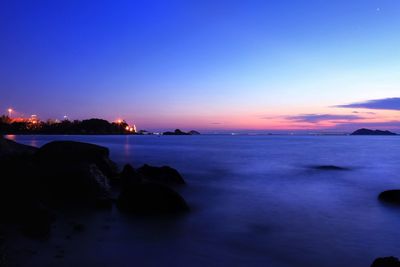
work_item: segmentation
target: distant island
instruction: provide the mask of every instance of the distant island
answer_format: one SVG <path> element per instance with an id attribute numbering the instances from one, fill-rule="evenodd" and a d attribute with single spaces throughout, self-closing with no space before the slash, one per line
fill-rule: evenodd
<path id="1" fill-rule="evenodd" d="M 29 118 L 11 118 L 8 116 L 4 115 L 0 117 L 0 135 L 14 134 L 19 135 L 100 135 L 199 135 L 200 133 L 194 130 L 187 132 L 181 131 L 179 128 L 172 132 L 167 131 L 163 133 L 156 132 L 156 133 L 143 130 L 137 130 L 135 125 L 130 125 L 125 121 L 121 119 L 114 122 L 110 122 L 103 119 L 94 118 L 82 120 L 73 120 L 73 121 L 66 119 L 61 121 L 57 120 L 40 121 L 35 115 Z"/>
<path id="2" fill-rule="evenodd" d="M 188 132 L 184 132 L 179 129 L 177 129 L 173 132 L 168 131 L 163 133 L 163 135 L 199 135 L 200 133 L 196 131 L 193 130 Z"/>
<path id="3" fill-rule="evenodd" d="M 386 131 L 378 130 L 374 130 L 363 128 L 357 130 L 350 134 L 353 135 L 398 135 L 395 133 L 391 132 L 387 130 Z"/>

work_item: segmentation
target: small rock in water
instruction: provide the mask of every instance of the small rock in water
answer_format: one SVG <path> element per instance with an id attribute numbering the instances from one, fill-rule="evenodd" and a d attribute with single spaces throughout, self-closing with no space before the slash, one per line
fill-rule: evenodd
<path id="1" fill-rule="evenodd" d="M 400 190 L 388 190 L 379 194 L 378 198 L 383 201 L 396 204 L 400 204 Z"/>
<path id="2" fill-rule="evenodd" d="M 314 165 L 316 166 L 311 166 L 311 168 L 318 170 L 335 171 L 339 171 L 350 170 L 349 168 L 337 166 L 335 165 Z"/>
<path id="3" fill-rule="evenodd" d="M 400 262 L 398 258 L 394 257 L 390 256 L 392 257 L 388 257 L 378 258 L 372 263 L 371 267 L 400 267 Z"/>

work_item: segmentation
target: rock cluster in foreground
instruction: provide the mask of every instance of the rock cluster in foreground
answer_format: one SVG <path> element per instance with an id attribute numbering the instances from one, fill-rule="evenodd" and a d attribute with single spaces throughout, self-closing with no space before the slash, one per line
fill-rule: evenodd
<path id="1" fill-rule="evenodd" d="M 36 148 L 20 144 L 0 137 L 0 210 L 1 214 L 0 223 L 6 222 L 19 225 L 22 232 L 28 236 L 36 238 L 44 238 L 50 234 L 51 224 L 57 218 L 54 214 L 62 212 L 63 208 L 76 209 L 83 209 L 110 208 L 115 201 L 111 195 L 112 187 L 119 188 L 120 192 L 117 201 L 117 206 L 121 211 L 134 214 L 149 215 L 165 215 L 181 213 L 190 210 L 184 199 L 169 186 L 185 183 L 181 175 L 174 169 L 166 166 L 162 167 L 154 167 L 146 165 L 136 170 L 128 164 L 119 174 L 116 164 L 109 159 L 109 149 L 101 146 L 86 143 L 67 141 L 57 141 L 48 143 L 40 148 Z"/>

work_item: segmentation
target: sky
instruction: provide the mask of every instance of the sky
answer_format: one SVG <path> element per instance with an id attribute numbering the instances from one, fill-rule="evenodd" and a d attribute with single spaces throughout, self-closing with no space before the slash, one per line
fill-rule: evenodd
<path id="1" fill-rule="evenodd" d="M 112 121 L 121 118 L 136 124 L 139 129 L 193 129 L 207 131 L 240 130 L 313 130 L 341 131 L 365 127 L 400 130 L 400 1 L 396 0 L 213 0 L 73 1 L 31 1 L 5 0 L 0 2 L 0 110 L 14 109 L 13 116 L 29 116 L 34 113 L 43 119 L 51 118 L 60 119 L 67 115 L 69 119 L 102 118 Z"/>

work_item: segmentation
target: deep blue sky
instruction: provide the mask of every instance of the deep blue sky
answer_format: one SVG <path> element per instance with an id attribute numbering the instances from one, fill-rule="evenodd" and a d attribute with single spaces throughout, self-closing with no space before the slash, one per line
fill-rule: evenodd
<path id="1" fill-rule="evenodd" d="M 400 0 L 336 0 L 302 1 L 298 0 L 252 1 L 204 1 L 29 1 L 5 0 L 0 2 L 0 107 L 3 111 L 12 106 L 18 113 L 37 114 L 42 118 L 60 118 L 64 115 L 74 118 L 100 117 L 112 120 L 121 117 L 138 124 L 139 128 L 166 128 L 170 127 L 235 129 L 240 128 L 297 128 L 285 120 L 285 116 L 333 113 L 347 116 L 352 110 L 331 107 L 357 102 L 398 96 L 400 81 Z M 381 115 L 380 120 L 389 121 L 393 115 Z"/>

